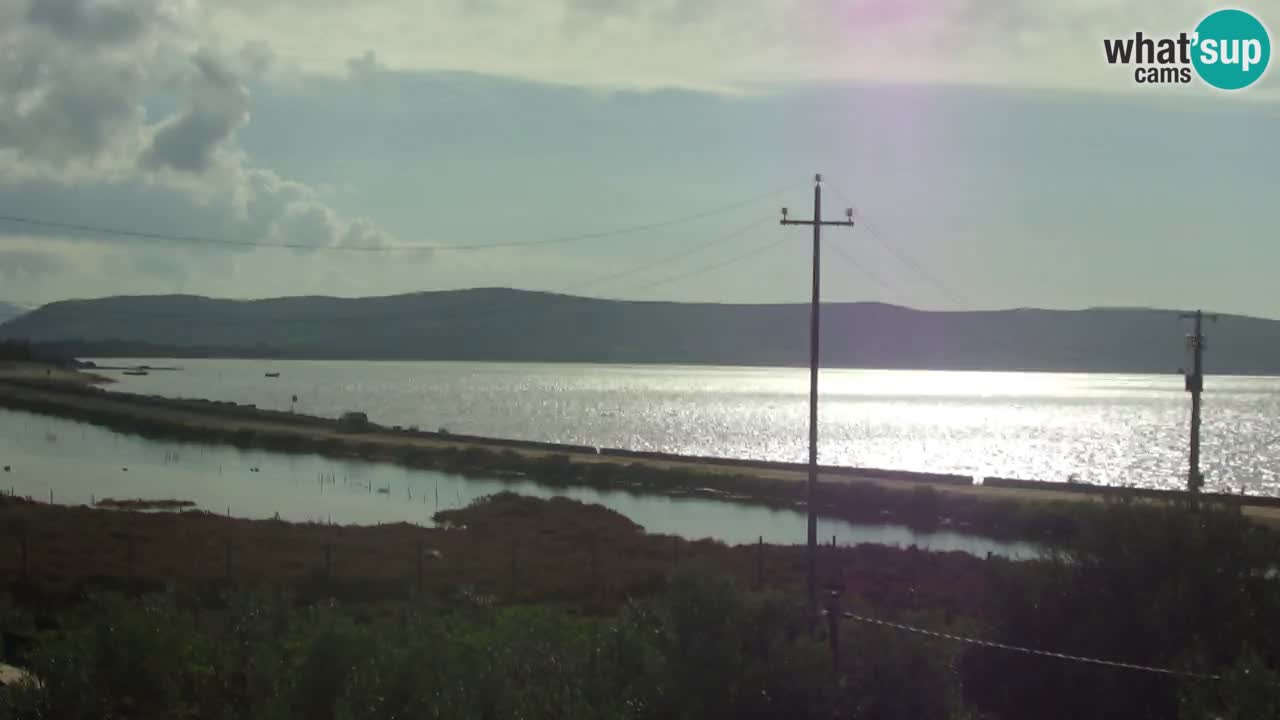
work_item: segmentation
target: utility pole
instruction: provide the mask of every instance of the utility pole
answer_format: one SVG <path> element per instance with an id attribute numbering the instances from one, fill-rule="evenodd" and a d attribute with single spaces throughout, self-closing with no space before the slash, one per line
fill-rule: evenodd
<path id="1" fill-rule="evenodd" d="M 810 378 L 809 457 L 806 501 L 807 511 L 807 607 L 811 625 L 817 616 L 817 537 L 816 494 L 818 470 L 818 450 L 817 445 L 820 313 L 820 252 L 821 230 L 822 226 L 853 226 L 852 209 L 846 209 L 845 219 L 837 221 L 823 221 L 821 213 L 822 175 L 816 174 L 814 181 L 814 207 L 812 220 L 792 220 L 788 218 L 788 208 L 782 208 L 781 225 L 809 225 L 813 226 L 812 255 L 812 285 L 810 327 Z"/>
<path id="2" fill-rule="evenodd" d="M 1206 316 L 1212 321 L 1218 320 L 1216 315 L 1205 316 L 1200 310 L 1193 313 L 1183 313 L 1180 318 L 1193 320 L 1193 333 L 1187 336 L 1187 346 L 1193 356 L 1193 369 L 1185 375 L 1185 389 L 1192 395 L 1192 410 L 1190 428 L 1188 491 L 1193 494 L 1198 493 L 1203 485 L 1203 476 L 1200 471 L 1201 394 L 1203 390 L 1203 371 L 1202 356 L 1206 345 L 1201 323 Z"/>

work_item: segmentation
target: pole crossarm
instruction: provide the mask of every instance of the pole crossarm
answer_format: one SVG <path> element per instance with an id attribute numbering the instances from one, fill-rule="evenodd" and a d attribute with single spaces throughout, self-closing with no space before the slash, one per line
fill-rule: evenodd
<path id="1" fill-rule="evenodd" d="M 838 226 L 853 227 L 856 223 L 851 220 L 843 220 L 835 221 L 831 220 L 814 222 L 814 220 L 791 220 L 784 217 L 781 222 L 781 225 L 797 225 L 812 226 L 816 224 L 823 226 Z"/>

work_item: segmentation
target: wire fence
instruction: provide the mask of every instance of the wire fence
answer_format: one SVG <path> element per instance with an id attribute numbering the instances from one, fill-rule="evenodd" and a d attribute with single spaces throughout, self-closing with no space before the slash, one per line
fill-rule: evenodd
<path id="1" fill-rule="evenodd" d="M 1018 646 L 922 628 L 865 616 L 850 612 L 844 612 L 839 616 L 857 622 L 938 639 L 970 645 L 1078 663 L 1203 680 L 1220 680 L 1220 675 L 1199 673 L 1181 670 L 1074 655 L 1057 652 Z"/>

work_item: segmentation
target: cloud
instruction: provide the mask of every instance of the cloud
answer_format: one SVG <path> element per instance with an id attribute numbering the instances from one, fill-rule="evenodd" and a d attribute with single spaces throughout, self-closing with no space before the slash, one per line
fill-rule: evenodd
<path id="1" fill-rule="evenodd" d="M 1066 0 L 1049 4 L 1038 0 L 657 0 L 641 3 L 616 0 L 367 0 L 356 5 L 325 0 L 224 0 L 208 7 L 208 23 L 222 34 L 264 44 L 297 73 L 348 77 L 374 64 L 397 71 L 461 71 L 580 87 L 618 89 L 676 88 L 722 92 L 751 92 L 799 83 L 863 82 L 960 84 L 1048 89 L 1134 89 L 1134 83 L 1117 82 L 1102 56 L 1101 38 L 1143 29 L 1156 34 L 1190 29 L 1205 12 L 1205 5 L 1191 0 Z"/>
<path id="2" fill-rule="evenodd" d="M 391 240 L 372 218 L 345 215 L 327 204 L 322 190 L 258 165 L 238 143 L 237 135 L 251 120 L 253 82 L 270 72 L 277 62 L 268 44 L 251 38 L 226 40 L 204 22 L 211 6 L 180 0 L 35 0 L 27 3 L 0 3 L 0 211 L 80 224 L 118 227 L 179 236 L 210 236 L 250 242 L 282 242 L 311 247 L 385 244 Z M 205 247 L 186 242 L 137 244 L 132 252 L 177 252 L 192 261 L 251 248 Z M 137 264 L 151 275 L 170 266 L 151 257 Z M 25 273 L 36 267 L 32 255 L 23 254 Z"/>
<path id="3" fill-rule="evenodd" d="M 73 42 L 91 45 L 115 44 L 129 41 L 141 35 L 150 19 L 148 11 L 156 8 L 155 4 L 122 0 L 39 0 L 30 4 L 27 16 L 32 25 L 45 29 Z"/>
<path id="4" fill-rule="evenodd" d="M 57 254 L 33 248 L 0 248 L 0 277 L 12 282 L 38 280 L 65 270 L 69 264 L 63 257 Z"/>
<path id="5" fill-rule="evenodd" d="M 244 84 L 223 61 L 207 51 L 201 51 L 192 58 L 192 70 L 184 81 L 187 104 L 181 111 L 162 123 L 155 130 L 151 143 L 143 155 L 143 163 L 155 167 L 164 167 L 196 174 L 203 173 L 212 166 L 215 153 L 230 142 L 234 133 L 249 123 L 250 93 Z"/>
<path id="6" fill-rule="evenodd" d="M 145 120 L 145 111 L 137 100 L 144 90 L 144 77 L 139 61 L 96 62 L 86 54 L 79 54 L 65 40 L 35 32 L 23 33 L 11 26 L 0 32 L 0 152 L 7 152 L 11 160 L 59 171 L 71 166 L 102 167 L 112 149 L 137 141 L 129 134 L 138 132 Z"/>
<path id="7" fill-rule="evenodd" d="M 378 58 L 374 51 L 367 50 L 357 57 L 351 58 L 346 61 L 347 71 L 352 82 L 369 87 L 376 87 L 380 76 L 386 73 L 388 69 Z"/>
<path id="8" fill-rule="evenodd" d="M 190 265 L 172 254 L 114 252 L 103 259 L 104 266 L 112 272 L 122 274 L 135 274 L 144 280 L 158 282 L 161 286 L 172 287 L 180 290 L 190 278 L 192 273 Z"/>

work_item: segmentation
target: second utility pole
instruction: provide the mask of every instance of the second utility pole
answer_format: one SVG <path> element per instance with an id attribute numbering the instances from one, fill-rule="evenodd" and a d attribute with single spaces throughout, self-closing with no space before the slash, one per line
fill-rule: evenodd
<path id="1" fill-rule="evenodd" d="M 1205 340 L 1202 328 L 1202 320 L 1206 317 L 1211 320 L 1217 320 L 1217 315 L 1205 315 L 1199 309 L 1194 313 L 1185 313 L 1180 317 L 1194 321 L 1192 334 L 1187 336 L 1187 344 L 1193 355 L 1193 370 L 1186 374 L 1185 389 L 1192 394 L 1192 407 L 1190 429 L 1188 491 L 1194 494 L 1202 489 L 1204 481 L 1200 468 L 1201 395 L 1203 388 L 1203 366 L 1202 362 Z"/>
<path id="2" fill-rule="evenodd" d="M 789 220 L 787 207 L 782 209 L 781 225 L 813 225 L 812 288 L 810 322 L 810 380 L 809 455 L 806 503 L 807 509 L 807 607 L 811 625 L 817 615 L 817 539 L 816 494 L 818 470 L 818 450 L 817 445 L 820 309 L 820 251 L 821 229 L 824 225 L 853 227 L 852 208 L 846 210 L 846 219 L 839 221 L 822 221 L 821 216 L 821 177 L 819 173 L 815 178 L 813 216 L 811 220 Z"/>

